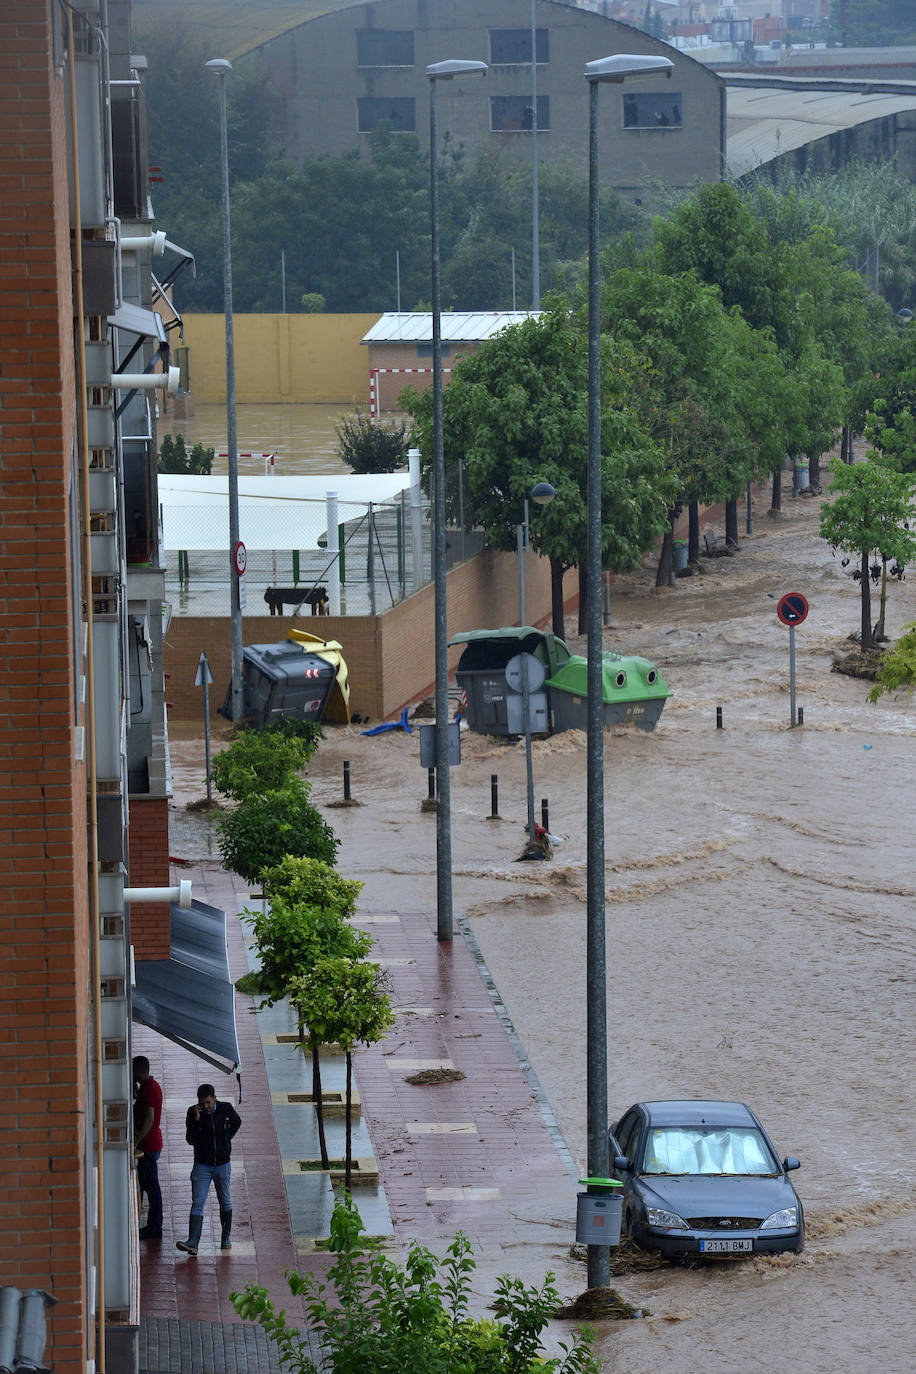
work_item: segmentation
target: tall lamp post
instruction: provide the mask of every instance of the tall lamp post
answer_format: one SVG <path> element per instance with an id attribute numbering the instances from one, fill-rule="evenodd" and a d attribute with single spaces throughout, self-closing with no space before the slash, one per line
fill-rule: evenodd
<path id="1" fill-rule="evenodd" d="M 604 796 L 601 572 L 602 568 L 599 216 L 598 137 L 598 88 L 600 83 L 621 83 L 629 77 L 672 72 L 673 62 L 663 57 L 619 54 L 587 63 L 584 74 L 589 88 L 588 154 L 589 182 L 587 534 L 586 568 L 587 676 L 587 812 L 586 1019 L 587 1172 L 590 1177 L 606 1178 L 608 1170 L 607 1040 L 605 904 Z M 609 1286 L 609 1249 L 605 1246 L 588 1245 L 588 1288 Z"/>
<path id="2" fill-rule="evenodd" d="M 532 112 L 532 310 L 540 309 L 540 264 L 539 241 L 539 181 L 537 63 L 536 44 L 536 0 L 531 0 L 531 90 Z"/>
<path id="3" fill-rule="evenodd" d="M 545 854 L 537 847 L 534 801 L 528 662 L 528 656 L 523 649 L 520 654 L 521 664 L 522 703 L 526 766 L 527 819 L 528 842 L 524 858 L 543 858 Z M 524 522 L 516 527 L 519 597 L 519 626 L 522 631 L 526 625 L 524 555 L 529 545 L 529 507 L 527 496 L 524 503 Z M 531 499 L 538 505 L 546 506 L 552 502 L 556 495 L 556 489 L 548 482 L 538 482 L 531 491 Z"/>
<path id="4" fill-rule="evenodd" d="M 433 562 L 435 638 L 435 743 L 437 798 L 437 939 L 441 942 L 451 941 L 453 934 L 449 759 L 448 750 L 448 663 L 445 514 L 445 482 L 442 405 L 440 269 L 436 116 L 436 87 L 439 80 L 451 80 L 456 76 L 487 72 L 487 64 L 481 61 L 452 59 L 427 66 L 427 74 L 430 84 L 430 183 L 432 286 L 433 449 Z"/>
<path id="5" fill-rule="evenodd" d="M 226 369 L 230 586 L 231 664 L 231 714 L 233 720 L 239 720 L 244 712 L 242 681 L 243 640 L 242 629 L 241 588 L 239 570 L 239 524 L 238 457 L 236 416 L 230 220 L 228 144 L 226 104 L 226 78 L 232 67 L 228 59 L 218 58 L 206 62 L 205 67 L 219 78 L 219 94 L 224 264 L 224 294 Z"/>

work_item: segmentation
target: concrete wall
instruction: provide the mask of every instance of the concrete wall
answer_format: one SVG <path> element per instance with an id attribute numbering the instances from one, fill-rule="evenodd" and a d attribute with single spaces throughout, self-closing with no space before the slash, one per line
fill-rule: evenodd
<path id="1" fill-rule="evenodd" d="M 368 403 L 368 356 L 360 341 L 379 318 L 379 314 L 238 314 L 234 316 L 234 347 L 237 403 L 323 402 L 350 406 Z M 185 341 L 189 349 L 189 388 L 198 403 L 226 402 L 225 323 L 223 314 L 188 314 L 183 317 Z"/>
<path id="2" fill-rule="evenodd" d="M 349 670 L 351 709 L 377 722 L 397 714 L 406 704 L 432 693 L 434 681 L 434 590 L 432 583 L 378 617 L 288 617 L 252 616 L 244 618 L 244 643 L 280 643 L 291 626 L 341 641 Z M 173 617 L 164 646 L 167 694 L 171 717 L 176 720 L 202 720 L 202 691 L 193 685 L 201 650 L 205 650 L 214 676 L 210 709 L 221 705 L 231 676 L 229 620 L 221 617 Z M 448 634 L 516 623 L 518 611 L 517 556 L 487 551 L 453 569 L 448 576 Z M 547 560 L 530 553 L 526 557 L 526 619 L 532 624 L 541 624 L 550 616 L 550 568 Z M 576 574 L 568 574 L 564 589 L 567 597 L 577 594 Z M 450 650 L 450 670 L 455 668 L 461 649 Z"/>
<path id="3" fill-rule="evenodd" d="M 490 29 L 531 29 L 530 0 L 442 0 L 379 0 L 315 18 L 258 47 L 244 60 L 270 81 L 274 131 L 290 158 L 368 151 L 369 134 L 358 130 L 358 98 L 414 100 L 415 132 L 423 149 L 428 145 L 429 89 L 426 66 L 450 56 L 491 61 Z M 549 60 L 538 68 L 538 96 L 549 99 L 549 128 L 538 132 L 539 157 L 546 162 L 570 157 L 584 172 L 587 164 L 587 92 L 583 73 L 585 62 L 614 53 L 662 55 L 676 63 L 671 80 L 648 78 L 622 86 L 606 86 L 600 96 L 600 173 L 607 184 L 625 190 L 643 187 L 654 178 L 678 186 L 719 179 L 724 148 L 719 77 L 701 64 L 637 30 L 570 5 L 537 0 L 536 25 L 549 30 Z M 530 134 L 492 129 L 491 96 L 530 99 L 530 63 L 492 65 L 485 79 L 475 76 L 438 84 L 437 136 L 472 156 L 478 149 L 502 148 L 522 161 L 531 162 Z M 684 127 L 625 129 L 623 122 L 623 90 L 681 95 Z M 357 66 L 357 31 L 372 28 L 413 32 L 413 66 Z"/>

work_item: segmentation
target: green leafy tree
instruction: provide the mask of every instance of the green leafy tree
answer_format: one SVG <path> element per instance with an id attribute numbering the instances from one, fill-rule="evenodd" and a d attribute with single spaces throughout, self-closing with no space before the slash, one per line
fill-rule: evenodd
<path id="1" fill-rule="evenodd" d="M 288 854 L 318 858 L 333 864 L 339 842 L 332 829 L 308 799 L 310 788 L 306 781 L 291 777 L 281 788 L 261 794 L 250 794 L 239 806 L 220 817 L 216 827 L 222 864 L 252 884 L 257 884 L 264 869 L 277 864 Z"/>
<path id="2" fill-rule="evenodd" d="M 352 1051 L 357 1045 L 374 1043 L 381 1039 L 394 1021 L 389 998 L 382 986 L 380 966 L 338 954 L 314 960 L 306 973 L 292 981 L 288 990 L 290 998 L 296 1008 L 300 1031 L 312 1054 L 313 1066 L 318 1066 L 320 1047 L 336 1043 L 345 1051 L 346 1069 L 345 1116 L 345 1189 L 349 1193 L 351 1186 L 352 1154 Z M 315 1106 L 321 1101 L 320 1067 L 315 1082 Z"/>
<path id="3" fill-rule="evenodd" d="M 210 475 L 215 454 L 214 449 L 198 441 L 188 452 L 183 434 L 174 435 L 166 434 L 162 439 L 159 453 L 157 457 L 157 471 L 168 474 L 195 475 Z"/>
<path id="4" fill-rule="evenodd" d="M 254 796 L 263 796 L 286 785 L 305 765 L 316 747 L 305 738 L 272 731 L 263 732 L 244 730 L 212 761 L 211 781 L 223 795 L 240 802 Z"/>
<path id="5" fill-rule="evenodd" d="M 260 910 L 246 909 L 243 919 L 250 926 L 259 960 L 258 990 L 265 1006 L 288 997 L 296 1008 L 299 982 L 318 963 L 333 957 L 354 960 L 365 958 L 372 946 L 371 936 L 349 925 L 362 884 L 341 878 L 328 863 L 289 855 L 263 872 L 269 902 Z M 322 1166 L 330 1167 L 325 1133 L 319 1056 L 321 1041 L 311 1044 L 313 1090 Z M 304 1013 L 297 1009 L 302 1052 L 307 1045 L 303 1029 Z"/>
<path id="6" fill-rule="evenodd" d="M 869 694 L 869 701 L 875 704 L 884 693 L 897 693 L 902 690 L 912 694 L 916 689 L 916 623 L 910 623 L 904 627 L 904 633 L 892 649 L 885 654 L 878 669 L 876 682 Z"/>
<path id="7" fill-rule="evenodd" d="M 407 427 L 404 421 L 377 422 L 364 412 L 357 410 L 353 415 L 341 417 L 336 427 L 339 457 L 356 473 L 393 473 L 407 464 Z"/>
<path id="8" fill-rule="evenodd" d="M 562 579 L 565 570 L 583 565 L 586 542 L 587 390 L 587 345 L 582 318 L 554 300 L 539 317 L 505 330 L 459 362 L 444 396 L 444 447 L 449 479 L 448 502 L 454 516 L 458 460 L 466 464 L 466 516 L 485 531 L 490 546 L 508 551 L 516 547 L 516 529 L 523 519 L 524 501 L 537 481 L 549 481 L 558 493 L 550 505 L 539 509 L 530 521 L 531 546 L 551 561 L 554 633 L 563 634 Z M 648 383 L 635 349 L 609 341 L 602 354 L 603 566 L 622 572 L 633 567 L 654 538 L 665 529 L 669 501 L 675 490 L 660 450 L 642 427 L 630 400 L 634 388 Z M 432 396 L 407 389 L 402 395 L 424 455 L 432 454 Z"/>
<path id="9" fill-rule="evenodd" d="M 857 571 L 861 597 L 861 644 L 863 648 L 875 647 L 875 634 L 871 620 L 870 559 L 875 552 L 885 563 L 893 558 L 902 569 L 916 551 L 916 535 L 907 528 L 912 480 L 908 475 L 895 472 L 879 461 L 870 460 L 852 465 L 837 461 L 832 464 L 833 481 L 830 502 L 821 510 L 820 535 L 833 547 L 858 556 L 859 564 Z"/>
<path id="10" fill-rule="evenodd" d="M 377 1244 L 367 1239 L 358 1213 L 346 1199 L 336 1203 L 330 1222 L 330 1249 L 335 1259 L 326 1285 L 313 1274 L 286 1273 L 291 1294 L 303 1298 L 308 1328 L 316 1333 L 324 1353 L 324 1374 L 501 1374 L 599 1374 L 600 1366 L 591 1350 L 593 1335 L 588 1328 L 577 1329 L 570 1344 L 559 1342 L 562 1356 L 543 1356 L 542 1334 L 560 1302 L 551 1273 L 539 1289 L 502 1275 L 497 1281 L 493 1309 L 496 1321 L 468 1317 L 474 1261 L 469 1240 L 460 1232 L 441 1260 L 417 1242 L 412 1242 L 403 1266 L 382 1254 Z M 258 1323 L 277 1348 L 284 1366 L 298 1374 L 318 1374 L 302 1332 L 291 1326 L 262 1286 L 251 1283 L 229 1296 L 239 1317 Z"/>

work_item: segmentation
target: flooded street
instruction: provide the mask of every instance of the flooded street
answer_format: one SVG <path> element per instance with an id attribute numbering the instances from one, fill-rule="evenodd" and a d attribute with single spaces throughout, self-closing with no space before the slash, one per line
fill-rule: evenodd
<path id="1" fill-rule="evenodd" d="M 820 501 L 787 498 L 781 519 L 755 512 L 756 531 L 734 557 L 703 561 L 703 573 L 656 593 L 652 565 L 616 582 L 605 646 L 653 658 L 674 691 L 655 732 L 608 730 L 605 763 L 609 1090 L 611 1119 L 640 1097 L 723 1097 L 744 1100 L 759 1114 L 781 1154 L 798 1154 L 803 1166 L 793 1178 L 808 1213 L 808 1244 L 803 1255 L 628 1273 L 612 1281 L 649 1319 L 602 1326 L 598 1341 L 605 1369 L 712 1373 L 756 1366 L 771 1374 L 913 1369 L 916 1326 L 911 1299 L 916 1228 L 911 1089 L 914 956 L 913 792 L 916 775 L 916 705 L 908 698 L 867 705 L 868 684 L 831 672 L 831 659 L 859 621 L 858 587 L 816 535 Z M 524 749 L 470 733 L 462 735 L 462 763 L 451 772 L 455 910 L 467 914 L 493 977 L 576 1159 L 585 1165 L 585 737 L 571 731 L 533 744 L 535 798 L 549 798 L 550 831 L 563 838 L 549 863 L 519 864 L 525 820 Z M 342 760 L 350 759 L 355 808 L 325 812 L 341 838 L 340 869 L 403 903 L 435 903 L 435 819 L 419 810 L 427 789 L 416 732 L 361 736 L 357 727 L 330 727 L 309 772 L 321 807 L 341 797 Z M 775 612 L 778 596 L 791 590 L 807 596 L 811 613 L 796 633 L 798 698 L 806 724 L 789 730 L 788 637 Z M 175 731 L 176 801 L 202 793 L 202 748 Z M 893 639 L 916 614 L 916 580 L 889 589 L 887 625 Z M 498 774 L 501 820 L 488 820 L 492 773 Z M 569 621 L 568 646 L 584 653 Z"/>
<path id="2" fill-rule="evenodd" d="M 351 471 L 339 458 L 336 428 L 342 415 L 352 413 L 352 408 L 345 404 L 251 404 L 237 405 L 237 438 L 239 453 L 239 475 L 265 476 L 265 462 L 255 454 L 274 452 L 274 474 L 280 476 L 343 473 Z M 224 475 L 227 470 L 227 459 L 218 455 L 227 448 L 227 412 L 225 403 L 215 404 L 196 404 L 193 416 L 183 420 L 168 416 L 160 423 L 160 433 L 182 433 L 189 448 L 197 441 L 218 450 L 213 466 L 213 475 Z"/>

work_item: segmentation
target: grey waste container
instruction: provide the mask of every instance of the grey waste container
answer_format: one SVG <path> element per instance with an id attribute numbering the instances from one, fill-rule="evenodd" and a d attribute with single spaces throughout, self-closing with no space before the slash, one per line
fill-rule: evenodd
<path id="1" fill-rule="evenodd" d="M 687 542 L 684 540 L 675 540 L 673 543 L 672 555 L 673 553 L 673 568 L 675 572 L 686 570 L 687 564 Z"/>
<path id="2" fill-rule="evenodd" d="M 504 736 L 521 733 L 525 727 L 521 715 L 510 721 L 509 699 L 518 695 L 506 683 L 506 665 L 520 652 L 532 654 L 542 662 L 549 673 L 557 671 L 569 658 L 569 652 L 564 642 L 553 634 L 530 627 L 511 626 L 493 630 L 468 631 L 454 636 L 450 643 L 465 645 L 457 666 L 456 678 L 466 697 L 467 705 L 465 716 L 469 727 L 476 732 Z M 543 725 L 534 728 L 548 730 L 548 720 L 545 712 Z"/>
<path id="3" fill-rule="evenodd" d="M 621 1235 L 623 1197 L 619 1186 L 600 1184 L 590 1186 L 588 1191 L 577 1194 L 577 1216 L 576 1239 L 579 1244 L 615 1246 L 619 1244 Z"/>
<path id="4" fill-rule="evenodd" d="M 307 721 L 321 721 L 336 674 L 336 668 L 318 655 L 305 652 L 294 642 L 287 641 L 277 644 L 246 646 L 243 651 L 242 677 L 244 710 L 255 729 L 261 729 L 279 717 L 285 715 Z M 231 716 L 231 686 L 222 712 Z"/>

